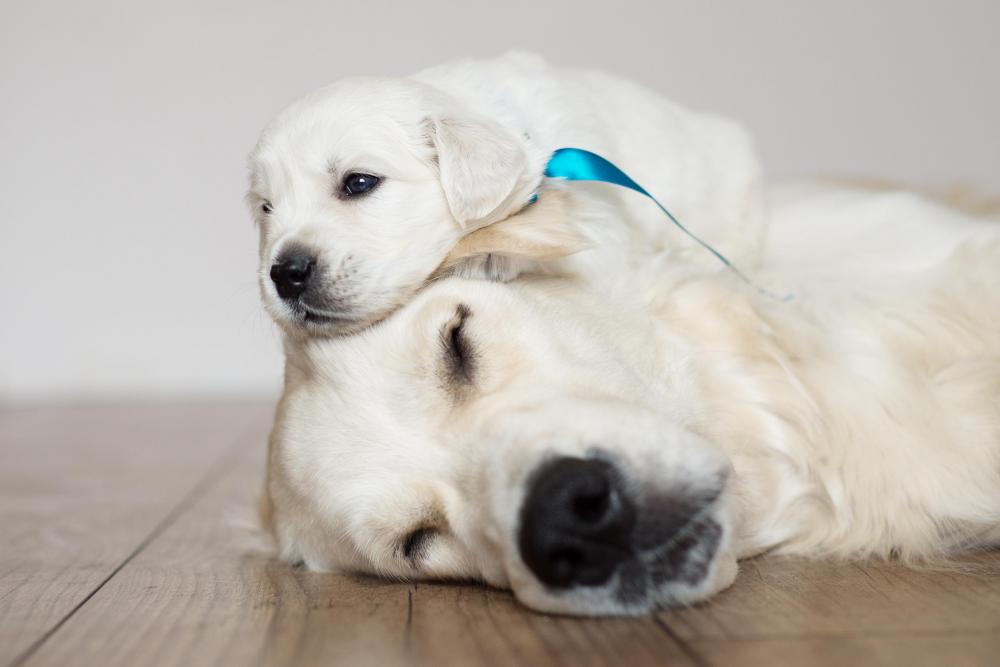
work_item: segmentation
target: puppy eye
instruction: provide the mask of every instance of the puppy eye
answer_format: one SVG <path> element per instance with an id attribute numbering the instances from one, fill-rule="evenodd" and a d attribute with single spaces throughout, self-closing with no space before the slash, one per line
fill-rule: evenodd
<path id="1" fill-rule="evenodd" d="M 380 182 L 380 178 L 371 174 L 357 173 L 351 173 L 346 176 L 342 183 L 342 189 L 345 196 L 355 196 L 367 193 L 374 189 Z"/>
<path id="2" fill-rule="evenodd" d="M 261 205 L 261 211 L 266 215 L 270 215 L 273 211 L 273 207 L 271 202 L 265 200 Z"/>

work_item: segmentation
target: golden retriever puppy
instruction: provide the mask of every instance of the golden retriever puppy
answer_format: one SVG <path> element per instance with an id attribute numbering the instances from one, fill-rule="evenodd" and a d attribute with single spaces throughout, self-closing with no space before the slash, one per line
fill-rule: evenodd
<path id="1" fill-rule="evenodd" d="M 794 289 L 796 298 L 786 303 L 766 298 L 722 271 L 707 272 L 669 252 L 648 260 L 639 273 L 610 278 L 602 293 L 560 277 L 524 276 L 508 284 L 448 277 L 431 285 L 393 315 L 359 335 L 288 342 L 285 387 L 272 435 L 261 513 L 282 558 L 318 570 L 371 573 L 398 579 L 473 579 L 512 589 L 521 602 L 537 610 L 584 615 L 633 614 L 707 598 L 732 583 L 739 559 L 768 550 L 817 556 L 932 559 L 958 549 L 1000 544 L 1000 228 L 905 194 L 878 194 L 800 186 L 773 192 L 772 239 L 761 274 Z"/>
<path id="2" fill-rule="evenodd" d="M 593 150 L 616 162 L 713 243 L 740 260 L 752 258 L 762 238 L 758 164 L 746 133 L 730 121 L 685 110 L 630 82 L 600 73 L 556 68 L 531 55 L 511 54 L 494 60 L 458 62 L 429 69 L 407 78 L 349 78 L 309 94 L 279 113 L 263 131 L 250 159 L 251 183 L 248 199 L 260 232 L 259 283 L 265 308 L 293 336 L 333 335 L 360 330 L 409 300 L 462 238 L 522 210 L 539 193 L 547 161 L 556 149 L 569 146 Z M 572 211 L 561 228 L 532 231 L 528 242 L 562 250 L 562 255 L 526 257 L 509 251 L 526 243 L 494 234 L 495 248 L 480 244 L 480 252 L 453 269 L 465 275 L 507 280 L 526 270 L 576 274 L 599 281 L 658 248 L 691 246 L 652 204 L 638 194 L 601 184 L 574 183 L 564 199 Z"/>

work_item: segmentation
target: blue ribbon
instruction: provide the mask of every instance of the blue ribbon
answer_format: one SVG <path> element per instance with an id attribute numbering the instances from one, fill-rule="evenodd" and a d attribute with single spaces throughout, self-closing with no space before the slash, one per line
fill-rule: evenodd
<path id="1" fill-rule="evenodd" d="M 711 253 L 744 282 L 762 294 L 785 302 L 792 298 L 791 294 L 780 297 L 756 285 L 724 256 L 685 227 L 651 194 L 615 165 L 601 156 L 587 150 L 576 148 L 559 148 L 552 156 L 547 164 L 545 172 L 546 177 L 577 181 L 596 181 L 608 183 L 631 189 L 649 198 L 668 218 L 672 223 L 686 235 Z M 532 197 L 531 202 L 535 201 L 536 197 Z"/>

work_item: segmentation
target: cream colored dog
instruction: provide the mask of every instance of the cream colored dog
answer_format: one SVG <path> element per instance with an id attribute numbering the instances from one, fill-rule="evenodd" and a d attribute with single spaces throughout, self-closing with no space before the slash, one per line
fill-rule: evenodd
<path id="1" fill-rule="evenodd" d="M 268 124 L 251 156 L 250 203 L 260 231 L 260 287 L 266 309 L 292 336 L 334 335 L 361 329 L 405 303 L 438 269 L 459 240 L 522 209 L 540 188 L 547 160 L 556 148 L 583 147 L 616 161 L 703 236 L 739 261 L 751 263 L 760 244 L 761 219 L 758 165 L 746 134 L 729 121 L 685 110 L 636 85 L 601 73 L 558 69 L 531 55 L 511 54 L 491 61 L 466 61 L 437 67 L 407 78 L 349 78 L 314 92 L 293 103 Z M 598 281 L 631 265 L 646 253 L 687 243 L 642 196 L 605 185 L 576 184 L 562 199 L 570 214 L 533 217 L 553 225 L 539 228 L 522 218 L 520 225 L 496 228 L 453 272 L 506 280 L 526 270 L 575 274 Z"/>
<path id="2" fill-rule="evenodd" d="M 356 336 L 289 342 L 285 390 L 272 436 L 262 514 L 283 558 L 319 570 L 372 573 L 400 579 L 473 579 L 512 589 L 523 603 L 538 610 L 579 614 L 630 614 L 706 598 L 733 582 L 738 559 L 767 550 L 818 556 L 900 558 L 911 563 L 1000 542 L 1000 234 L 997 223 L 975 220 L 910 195 L 864 193 L 803 186 L 773 192 L 771 238 L 761 275 L 796 292 L 788 304 L 763 297 L 722 271 L 705 271 L 671 251 L 647 260 L 638 273 L 612 278 L 604 295 L 563 277 L 524 277 L 507 284 L 449 278 L 432 285 L 387 320 Z"/>

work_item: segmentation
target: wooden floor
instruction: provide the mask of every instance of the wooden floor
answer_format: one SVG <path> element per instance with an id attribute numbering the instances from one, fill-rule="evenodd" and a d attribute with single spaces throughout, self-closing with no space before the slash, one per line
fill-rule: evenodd
<path id="1" fill-rule="evenodd" d="M 0 409 L 0 665 L 70 665 L 411 664 L 720 665 L 1000 665 L 1000 555 L 993 553 L 972 558 L 993 574 L 914 573 L 892 565 L 820 565 L 764 557 L 744 563 L 737 585 L 708 604 L 647 618 L 586 620 L 546 616 L 523 610 L 507 592 L 467 585 L 392 584 L 372 579 L 312 574 L 270 561 L 250 551 L 239 522 L 249 515 L 262 477 L 265 436 L 272 412 L 268 405 L 25 407 Z"/>

